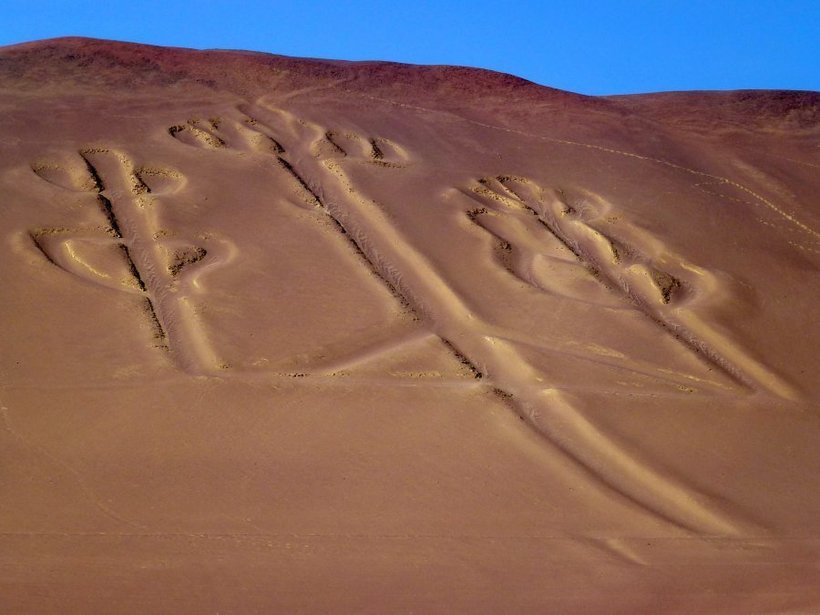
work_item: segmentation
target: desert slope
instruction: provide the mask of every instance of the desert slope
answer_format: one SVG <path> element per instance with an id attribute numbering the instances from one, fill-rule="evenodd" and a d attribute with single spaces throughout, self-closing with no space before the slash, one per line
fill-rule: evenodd
<path id="1" fill-rule="evenodd" d="M 820 381 L 815 307 L 820 297 L 819 94 L 807 92 L 672 93 L 598 99 L 546 88 L 506 75 L 472 69 L 297 59 L 255 53 L 170 49 L 83 39 L 60 39 L 0 48 L 0 283 L 3 289 L 0 370 L 0 602 L 10 612 L 551 612 L 786 613 L 820 609 L 820 493 L 817 489 Z"/>

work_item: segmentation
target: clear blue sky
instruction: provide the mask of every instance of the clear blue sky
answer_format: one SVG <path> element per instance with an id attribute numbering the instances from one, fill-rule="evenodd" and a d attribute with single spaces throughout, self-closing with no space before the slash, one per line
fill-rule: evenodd
<path id="1" fill-rule="evenodd" d="M 605 0 L 428 2 L 424 0 L 345 1 L 341 0 L 164 1 L 150 0 L 1 0 L 0 45 L 67 35 L 78 35 L 182 47 L 249 49 L 287 55 L 341 59 L 374 59 L 426 64 L 453 64 L 482 67 L 512 73 L 546 85 L 588 94 L 608 94 L 673 90 L 763 88 L 820 90 L 820 0 Z"/>

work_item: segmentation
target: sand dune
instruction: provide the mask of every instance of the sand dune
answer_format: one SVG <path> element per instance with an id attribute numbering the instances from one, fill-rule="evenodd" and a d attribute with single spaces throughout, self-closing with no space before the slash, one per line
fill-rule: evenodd
<path id="1" fill-rule="evenodd" d="M 0 602 L 9 613 L 332 612 L 791 613 L 820 611 L 819 365 L 820 331 L 813 313 L 820 296 L 820 212 L 816 203 L 820 96 L 803 92 L 677 93 L 594 99 L 475 69 L 320 61 L 238 52 L 200 52 L 81 39 L 61 39 L 0 48 L 0 183 L 2 190 L 0 409 Z"/>

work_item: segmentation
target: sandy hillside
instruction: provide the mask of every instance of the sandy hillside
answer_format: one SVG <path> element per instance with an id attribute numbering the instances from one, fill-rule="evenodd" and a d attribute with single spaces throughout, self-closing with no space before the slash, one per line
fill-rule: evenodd
<path id="1" fill-rule="evenodd" d="M 2 613 L 820 613 L 820 327 L 816 318 L 820 292 L 820 94 L 792 92 L 689 93 L 593 98 L 545 88 L 505 75 L 472 69 L 303 60 L 240 52 L 200 52 L 77 39 L 64 39 L 0 48 L 0 605 Z"/>

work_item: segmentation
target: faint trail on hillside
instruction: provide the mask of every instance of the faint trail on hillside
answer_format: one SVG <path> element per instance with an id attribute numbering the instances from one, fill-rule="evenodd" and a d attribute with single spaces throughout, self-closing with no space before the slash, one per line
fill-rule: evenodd
<path id="1" fill-rule="evenodd" d="M 445 115 L 456 118 L 461 121 L 485 128 L 518 135 L 558 144 L 585 148 L 662 165 L 676 170 L 731 186 L 748 194 L 761 204 L 800 229 L 816 238 L 820 238 L 820 232 L 816 231 L 753 190 L 731 179 L 691 168 L 669 161 L 599 145 L 545 136 L 483 122 L 464 117 L 452 112 L 433 109 L 421 106 L 402 103 L 392 100 L 365 94 L 352 90 L 343 89 L 344 92 L 368 99 L 414 110 Z"/>
<path id="2" fill-rule="evenodd" d="M 0 401 L 0 422 L 6 432 L 19 441 L 21 445 L 37 455 L 62 468 L 73 477 L 81 493 L 106 517 L 115 522 L 137 528 L 146 529 L 146 526 L 123 517 L 105 503 L 86 482 L 81 472 L 65 461 L 54 455 L 38 444 L 30 442 L 20 431 L 14 428 L 9 417 L 9 408 Z"/>

